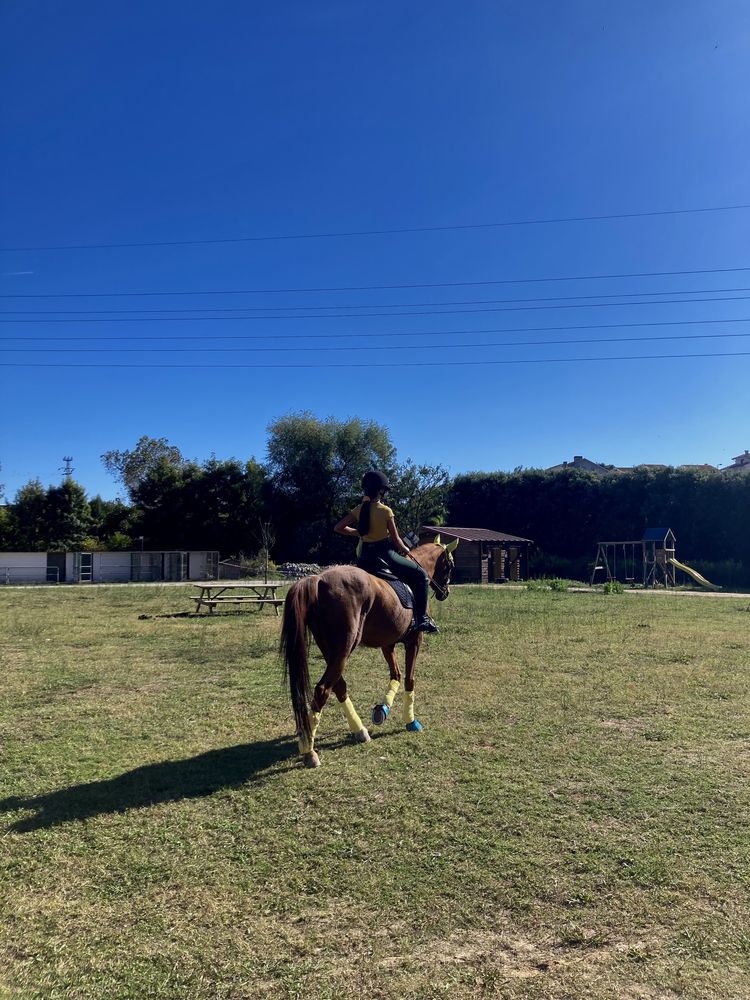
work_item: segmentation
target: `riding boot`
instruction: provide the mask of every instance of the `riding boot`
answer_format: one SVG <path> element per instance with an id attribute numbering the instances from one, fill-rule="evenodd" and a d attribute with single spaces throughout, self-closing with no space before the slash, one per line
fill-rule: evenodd
<path id="1" fill-rule="evenodd" d="M 419 632 L 434 634 L 439 633 L 440 629 L 430 616 L 425 613 L 421 617 L 415 624 L 415 630 Z"/>

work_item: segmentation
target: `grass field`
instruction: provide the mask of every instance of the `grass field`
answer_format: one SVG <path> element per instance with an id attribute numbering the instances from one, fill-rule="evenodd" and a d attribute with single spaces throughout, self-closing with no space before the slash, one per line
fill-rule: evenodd
<path id="1" fill-rule="evenodd" d="M 426 728 L 420 735 L 403 732 L 399 710 L 366 746 L 352 744 L 335 703 L 323 714 L 318 745 L 323 766 L 315 772 L 299 767 L 276 652 L 279 618 L 244 612 L 185 618 L 149 617 L 189 607 L 187 587 L 72 588 L 0 591 L 2 765 L 0 771 L 0 995 L 5 1000 L 208 1000 L 490 997 L 586 1000 L 750 998 L 750 620 L 746 600 L 649 595 L 605 595 L 455 588 L 448 603 L 435 609 L 443 631 L 426 641 L 417 674 L 417 714 Z M 387 674 L 380 653 L 359 650 L 347 671 L 351 694 L 364 719 L 386 690 Z"/>

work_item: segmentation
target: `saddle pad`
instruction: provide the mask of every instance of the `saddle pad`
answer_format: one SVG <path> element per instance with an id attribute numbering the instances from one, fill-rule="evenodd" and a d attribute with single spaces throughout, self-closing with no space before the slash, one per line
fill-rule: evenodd
<path id="1" fill-rule="evenodd" d="M 414 605 L 413 593 L 410 587 L 398 578 L 395 575 L 388 566 L 385 560 L 380 559 L 366 570 L 372 575 L 387 582 L 392 588 L 396 594 L 403 608 L 409 610 L 413 609 Z"/>
<path id="2" fill-rule="evenodd" d="M 414 606 L 413 593 L 411 589 L 402 581 L 395 577 L 392 579 L 386 579 L 386 581 L 392 588 L 396 594 L 403 608 L 411 610 Z"/>

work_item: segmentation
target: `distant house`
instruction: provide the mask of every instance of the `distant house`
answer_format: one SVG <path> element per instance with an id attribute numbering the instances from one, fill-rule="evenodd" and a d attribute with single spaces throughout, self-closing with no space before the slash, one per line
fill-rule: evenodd
<path id="1" fill-rule="evenodd" d="M 733 464 L 723 469 L 722 472 L 726 474 L 750 474 L 750 452 L 746 449 L 744 453 L 733 458 Z"/>
<path id="2" fill-rule="evenodd" d="M 573 458 L 572 462 L 563 462 L 547 469 L 546 471 L 555 472 L 572 469 L 576 469 L 600 475 L 610 474 L 619 471 L 610 466 L 603 465 L 588 459 L 582 456 L 578 455 Z"/>
<path id="3" fill-rule="evenodd" d="M 718 472 L 717 468 L 712 465 L 704 463 L 700 464 L 682 464 L 675 467 L 663 464 L 645 463 L 641 463 L 631 468 L 622 468 L 618 471 L 625 472 L 630 472 L 640 470 L 647 470 L 655 472 L 664 471 L 674 468 L 683 471 L 706 472 Z"/>
<path id="4" fill-rule="evenodd" d="M 594 462 L 581 456 L 575 456 L 572 462 L 565 462 L 549 468 L 545 471 L 556 472 L 571 469 L 577 469 L 599 475 L 614 475 L 642 470 L 654 472 L 665 471 L 673 467 L 665 464 L 653 463 L 640 463 L 631 467 L 617 467 Z M 676 467 L 681 470 L 690 471 L 718 472 L 717 468 L 711 464 L 684 464 Z M 746 456 L 750 461 L 750 454 L 746 452 Z M 749 463 L 746 471 L 750 471 Z"/>
<path id="5" fill-rule="evenodd" d="M 454 555 L 455 566 L 452 579 L 457 583 L 486 583 L 522 580 L 528 578 L 528 551 L 533 542 L 528 539 L 488 529 L 478 528 L 421 526 L 419 536 L 422 541 L 430 540 L 439 534 L 442 541 L 460 540 Z"/>

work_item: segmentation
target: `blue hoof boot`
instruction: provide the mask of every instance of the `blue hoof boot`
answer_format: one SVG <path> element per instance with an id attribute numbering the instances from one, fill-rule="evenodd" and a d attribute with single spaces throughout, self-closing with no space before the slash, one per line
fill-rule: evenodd
<path id="1" fill-rule="evenodd" d="M 415 720 L 406 725 L 407 731 L 414 732 L 420 732 L 423 728 L 420 722 Z"/>
<path id="2" fill-rule="evenodd" d="M 389 707 L 384 704 L 379 704 L 374 707 L 372 713 L 372 721 L 374 725 L 379 726 L 383 724 L 387 719 L 390 713 Z"/>

